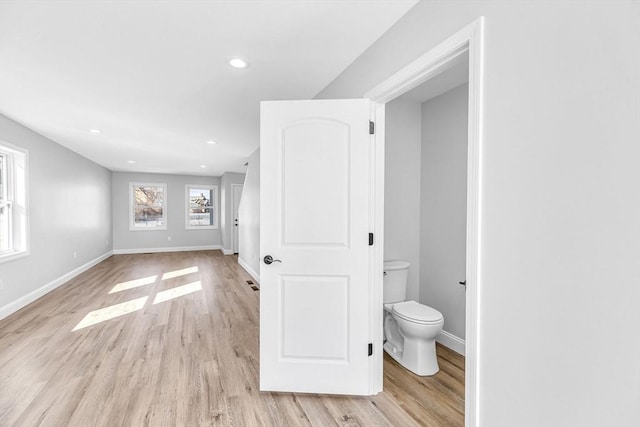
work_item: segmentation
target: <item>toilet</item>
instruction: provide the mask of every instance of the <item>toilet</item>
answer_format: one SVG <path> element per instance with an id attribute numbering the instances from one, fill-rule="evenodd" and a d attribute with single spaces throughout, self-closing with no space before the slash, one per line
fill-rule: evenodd
<path id="1" fill-rule="evenodd" d="M 384 261 L 383 293 L 384 311 L 384 350 L 393 358 L 404 367 L 420 376 L 428 376 L 436 374 L 439 370 L 436 352 L 435 339 L 443 327 L 444 321 L 443 315 L 433 308 L 415 301 L 406 301 L 406 291 L 409 263 L 404 261 Z"/>

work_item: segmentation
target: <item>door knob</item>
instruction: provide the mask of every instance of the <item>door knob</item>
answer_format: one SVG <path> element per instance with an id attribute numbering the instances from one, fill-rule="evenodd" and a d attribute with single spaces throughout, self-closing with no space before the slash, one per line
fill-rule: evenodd
<path id="1" fill-rule="evenodd" d="M 279 262 L 281 263 L 283 261 L 276 259 L 272 259 L 274 258 L 270 255 L 266 255 L 263 260 L 265 264 L 269 265 L 275 262 Z"/>

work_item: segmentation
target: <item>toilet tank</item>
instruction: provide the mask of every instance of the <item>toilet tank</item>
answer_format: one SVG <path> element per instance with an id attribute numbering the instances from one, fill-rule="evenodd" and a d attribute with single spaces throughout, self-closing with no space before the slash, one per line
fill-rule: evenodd
<path id="1" fill-rule="evenodd" d="M 383 291 L 383 303 L 391 303 L 405 301 L 406 297 L 406 292 L 408 272 L 411 263 L 404 261 L 384 261 L 384 268 Z"/>

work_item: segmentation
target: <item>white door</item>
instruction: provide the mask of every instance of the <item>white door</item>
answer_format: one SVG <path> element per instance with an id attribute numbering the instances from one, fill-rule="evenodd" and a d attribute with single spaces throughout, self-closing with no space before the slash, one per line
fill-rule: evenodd
<path id="1" fill-rule="evenodd" d="M 239 250 L 239 238 L 238 215 L 238 211 L 242 193 L 243 185 L 239 184 L 232 184 L 232 199 L 233 213 L 232 211 L 233 219 L 232 242 L 232 249 L 234 254 L 238 254 Z"/>
<path id="2" fill-rule="evenodd" d="M 370 218 L 370 169 L 369 100 L 273 101 L 261 103 L 261 192 L 260 345 L 260 390 L 363 395 L 372 394 L 369 349 L 372 333 L 369 328 L 371 279 L 369 267 L 373 261 L 373 249 L 369 246 Z M 263 260 L 267 255 L 278 261 L 268 264 Z"/>

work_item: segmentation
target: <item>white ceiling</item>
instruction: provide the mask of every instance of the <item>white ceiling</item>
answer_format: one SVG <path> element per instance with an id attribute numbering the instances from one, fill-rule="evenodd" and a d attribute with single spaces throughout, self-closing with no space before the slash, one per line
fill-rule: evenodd
<path id="1" fill-rule="evenodd" d="M 80 1 L 50 2 L 0 1 L 0 112 L 113 171 L 130 171 L 218 176 L 225 172 L 244 172 L 244 162 L 259 145 L 259 100 L 311 99 L 336 77 L 415 4 L 417 0 L 233 1 Z M 242 71 L 231 68 L 227 60 L 236 56 L 246 59 L 251 65 Z M 89 129 L 100 129 L 100 134 L 92 134 Z M 208 139 L 217 141 L 216 145 L 207 144 Z"/>

